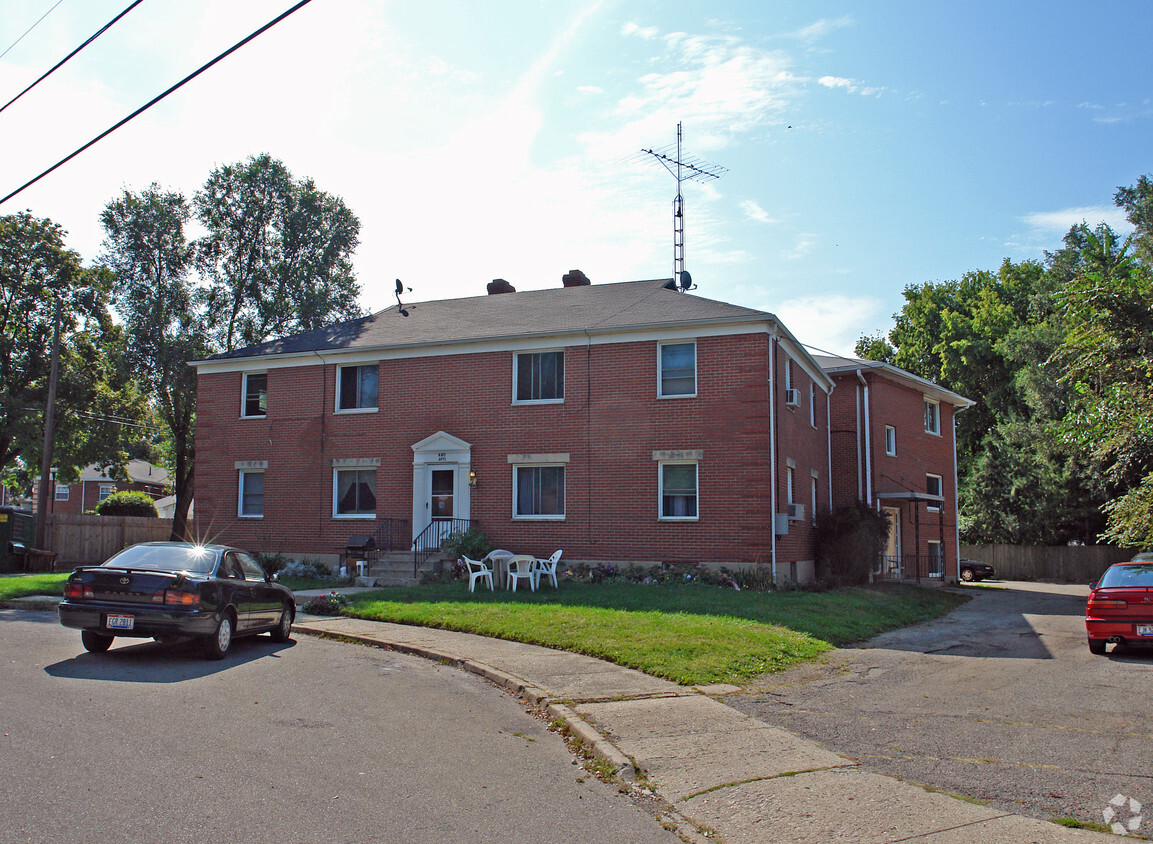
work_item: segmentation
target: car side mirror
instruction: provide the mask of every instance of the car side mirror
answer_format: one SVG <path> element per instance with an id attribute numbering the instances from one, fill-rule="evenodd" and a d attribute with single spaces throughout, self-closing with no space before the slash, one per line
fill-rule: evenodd
<path id="1" fill-rule="evenodd" d="M 1091 591 L 1095 591 L 1098 587 L 1099 583 L 1097 582 L 1092 582 L 1088 585 Z"/>

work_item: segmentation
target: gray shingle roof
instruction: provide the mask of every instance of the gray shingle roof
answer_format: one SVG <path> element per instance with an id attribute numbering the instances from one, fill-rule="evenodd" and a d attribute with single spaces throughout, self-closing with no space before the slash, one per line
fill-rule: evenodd
<path id="1" fill-rule="evenodd" d="M 927 380 L 887 363 L 856 358 L 824 355 L 813 355 L 814 359 L 826 372 L 831 374 L 861 370 L 871 370 L 898 382 L 903 382 L 921 390 L 940 401 L 945 401 L 960 409 L 972 406 L 976 402 Z"/>
<path id="2" fill-rule="evenodd" d="M 473 342 L 517 337 L 558 335 L 586 331 L 597 333 L 682 324 L 777 320 L 769 313 L 683 293 L 670 288 L 671 279 L 652 280 L 536 290 L 407 304 L 408 317 L 400 315 L 396 306 L 356 320 L 212 356 L 208 362 L 276 355 L 306 354 L 315 351 L 354 350 Z"/>

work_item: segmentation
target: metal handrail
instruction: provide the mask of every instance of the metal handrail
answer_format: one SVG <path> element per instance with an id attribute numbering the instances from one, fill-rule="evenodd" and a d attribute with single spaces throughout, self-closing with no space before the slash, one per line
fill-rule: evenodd
<path id="1" fill-rule="evenodd" d="M 408 532 L 408 521 L 403 519 L 389 518 L 382 518 L 377 521 L 377 527 L 373 535 L 377 551 L 387 551 L 405 549 L 409 547 L 408 541 L 402 539 Z"/>
<path id="2" fill-rule="evenodd" d="M 418 576 L 421 568 L 435 552 L 441 549 L 443 540 L 452 534 L 466 532 L 472 527 L 473 523 L 471 519 L 434 519 L 413 541 L 414 564 L 413 577 Z"/>

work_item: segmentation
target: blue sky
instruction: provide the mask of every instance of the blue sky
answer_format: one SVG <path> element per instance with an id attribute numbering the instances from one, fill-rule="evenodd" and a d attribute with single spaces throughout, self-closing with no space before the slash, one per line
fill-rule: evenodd
<path id="1" fill-rule="evenodd" d="M 214 167 L 266 151 L 344 200 L 363 222 L 355 263 L 368 310 L 389 306 L 396 276 L 413 288 L 412 301 L 481 294 L 491 278 L 504 277 L 521 290 L 557 286 L 567 270 L 580 267 L 595 283 L 671 276 L 673 176 L 637 151 L 670 147 L 680 120 L 687 154 L 728 169 L 718 181 L 685 183 L 686 262 L 701 295 L 776 313 L 800 339 L 817 349 L 846 354 L 860 335 L 887 331 L 907 285 L 944 280 L 1057 249 L 1068 226 L 1083 219 L 1129 230 L 1111 202 L 1115 189 L 1152 170 L 1153 89 L 1147 46 L 1153 7 L 1143 2 L 708 2 L 514 2 L 315 0 L 290 18 L 4 206 L 0 214 L 26 209 L 64 225 L 72 246 L 88 261 L 100 254 L 99 211 L 123 189 L 139 190 L 154 182 L 192 194 Z M 147 0 L 62 69 L 0 116 L 5 155 L 0 196 L 17 187 L 291 5 L 290 0 Z M 0 92 L 4 102 L 129 4 L 127 0 L 65 0 L 0 60 Z M 55 0 L 7 0 L 0 8 L 0 51 L 10 46 Z"/>

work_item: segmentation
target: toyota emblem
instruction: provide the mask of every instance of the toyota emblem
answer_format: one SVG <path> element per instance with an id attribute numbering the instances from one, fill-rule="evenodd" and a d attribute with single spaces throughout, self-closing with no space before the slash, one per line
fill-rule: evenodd
<path id="1" fill-rule="evenodd" d="M 130 582 L 130 578 L 128 577 L 121 577 L 119 580 L 120 584 L 125 585 L 129 584 Z"/>

